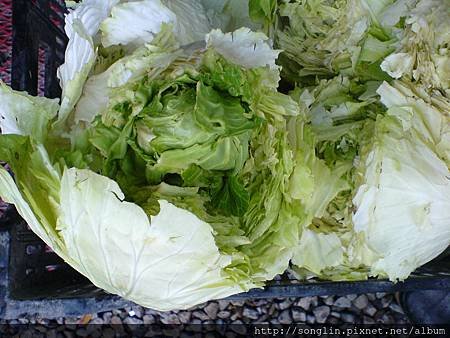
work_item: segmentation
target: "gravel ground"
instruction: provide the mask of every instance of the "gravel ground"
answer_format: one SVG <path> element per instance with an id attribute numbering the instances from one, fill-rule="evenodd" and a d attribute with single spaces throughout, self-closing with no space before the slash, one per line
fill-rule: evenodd
<path id="1" fill-rule="evenodd" d="M 341 324 L 350 323 L 373 324 L 377 323 L 388 324 L 402 324 L 409 323 L 393 294 L 378 293 L 357 295 L 312 297 L 264 300 L 232 301 L 221 300 L 209 302 L 186 311 L 159 312 L 138 306 L 95 314 L 87 314 L 83 316 L 74 318 L 59 318 L 55 320 L 50 320 L 33 316 L 27 316 L 6 322 L 0 320 L 0 323 L 21 324 L 40 324 L 44 326 L 53 327 L 57 324 L 65 324 L 74 325 L 73 329 L 76 329 L 75 324 L 201 324 L 225 324 L 260 323 L 283 324 L 300 323 Z"/>

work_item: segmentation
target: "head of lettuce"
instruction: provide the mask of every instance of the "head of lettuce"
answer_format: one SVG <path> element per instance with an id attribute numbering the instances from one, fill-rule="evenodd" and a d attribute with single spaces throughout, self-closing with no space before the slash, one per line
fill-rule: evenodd
<path id="1" fill-rule="evenodd" d="M 293 213 L 289 212 L 289 197 L 285 188 L 292 169 L 292 154 L 287 144 L 285 116 L 297 114 L 297 106 L 290 97 L 277 92 L 280 71 L 274 62 L 279 52 L 270 48 L 265 35 L 243 28 L 227 33 L 211 28 L 211 22 L 200 2 L 195 2 L 199 32 L 183 28 L 188 19 L 180 15 L 188 5 L 181 2 L 140 1 L 128 2 L 86 0 L 69 13 L 66 19 L 66 32 L 70 38 L 66 53 L 66 62 L 58 71 L 63 91 L 61 101 L 27 95 L 0 84 L 0 159 L 9 163 L 14 173 L 14 179 L 4 170 L 0 168 L 0 196 L 14 205 L 33 230 L 67 262 L 99 287 L 145 306 L 161 310 L 187 308 L 210 299 L 223 297 L 257 287 L 286 269 L 297 237 Z M 139 22 L 136 10 L 150 17 Z M 201 35 L 203 43 L 196 43 Z"/>

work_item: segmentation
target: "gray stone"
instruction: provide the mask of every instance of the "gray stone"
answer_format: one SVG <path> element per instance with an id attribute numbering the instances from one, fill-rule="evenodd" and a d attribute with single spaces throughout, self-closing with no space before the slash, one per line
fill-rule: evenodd
<path id="1" fill-rule="evenodd" d="M 272 304 L 268 310 L 267 312 L 271 317 L 277 310 L 275 304 Z"/>
<path id="2" fill-rule="evenodd" d="M 306 322 L 309 324 L 314 324 L 315 322 L 315 317 L 313 315 L 309 314 L 307 314 L 306 318 Z"/>
<path id="3" fill-rule="evenodd" d="M 217 318 L 217 314 L 219 310 L 219 305 L 215 302 L 210 302 L 204 309 L 205 313 L 207 314 L 209 318 L 214 320 L 215 319 Z"/>
<path id="4" fill-rule="evenodd" d="M 300 322 L 302 323 L 306 321 L 306 314 L 302 309 L 298 308 L 294 308 L 292 311 L 292 315 L 294 322 L 298 323 Z"/>
<path id="5" fill-rule="evenodd" d="M 291 324 L 292 322 L 292 318 L 289 310 L 284 310 L 279 314 L 278 319 L 280 324 Z"/>
<path id="6" fill-rule="evenodd" d="M 357 309 L 361 310 L 367 307 L 369 303 L 367 296 L 363 294 L 363 295 L 358 296 L 354 301 L 353 299 L 353 304 Z"/>
<path id="7" fill-rule="evenodd" d="M 256 299 L 248 303 L 252 305 L 252 306 L 261 308 L 266 306 L 268 305 L 268 301 L 264 299 Z"/>
<path id="8" fill-rule="evenodd" d="M 368 316 L 363 316 L 363 324 L 374 324 L 377 322 L 374 319 Z"/>
<path id="9" fill-rule="evenodd" d="M 311 304 L 315 307 L 319 306 L 318 305 L 318 297 L 314 296 L 315 297 L 311 297 Z"/>
<path id="10" fill-rule="evenodd" d="M 217 315 L 218 318 L 225 319 L 230 317 L 230 312 L 228 311 L 220 311 Z"/>
<path id="11" fill-rule="evenodd" d="M 223 300 L 219 300 L 218 303 L 220 312 L 221 311 L 222 311 L 226 309 L 230 304 L 230 301 Z"/>
<path id="12" fill-rule="evenodd" d="M 329 314 L 332 316 L 336 318 L 340 318 L 341 314 L 340 316 L 340 312 L 333 311 Z"/>
<path id="13" fill-rule="evenodd" d="M 367 296 L 370 302 L 371 301 L 375 301 L 377 299 L 375 294 L 367 294 Z"/>
<path id="14" fill-rule="evenodd" d="M 326 305 L 330 306 L 333 305 L 334 301 L 334 297 L 332 296 L 328 296 L 330 297 L 326 297 L 323 301 Z"/>
<path id="15" fill-rule="evenodd" d="M 102 319 L 103 317 L 103 321 L 105 324 L 109 324 L 111 320 L 112 316 L 112 313 L 110 312 L 105 312 L 104 314 L 103 312 Z"/>
<path id="16" fill-rule="evenodd" d="M 292 304 L 292 302 L 288 299 L 287 299 L 282 302 L 278 304 L 278 306 L 280 310 L 284 310 L 290 308 Z"/>
<path id="17" fill-rule="evenodd" d="M 394 318 L 390 315 L 386 314 L 382 316 L 381 321 L 384 324 L 393 324 L 395 323 Z"/>
<path id="18" fill-rule="evenodd" d="M 357 298 L 357 295 L 355 294 L 350 294 L 345 296 L 352 301 L 353 300 Z"/>
<path id="19" fill-rule="evenodd" d="M 153 324 L 156 322 L 155 318 L 154 316 L 149 314 L 145 314 L 142 319 L 144 324 L 148 325 Z"/>
<path id="20" fill-rule="evenodd" d="M 178 318 L 177 314 L 169 312 L 168 312 L 161 314 L 161 315 L 160 319 L 163 324 L 179 324 L 181 323 L 179 318 Z"/>
<path id="21" fill-rule="evenodd" d="M 387 294 L 385 293 L 376 293 L 375 295 L 377 299 L 381 299 Z"/>
<path id="22" fill-rule="evenodd" d="M 244 301 L 240 301 L 234 300 L 236 301 L 230 301 L 230 304 L 234 306 L 241 307 L 246 303 Z"/>
<path id="23" fill-rule="evenodd" d="M 122 321 L 120 317 L 118 316 L 113 316 L 111 319 L 110 323 L 114 325 L 122 324 Z"/>
<path id="24" fill-rule="evenodd" d="M 242 313 L 243 316 L 247 318 L 255 320 L 256 318 L 257 320 L 259 316 L 259 312 L 258 311 L 254 309 L 249 307 L 245 307 Z"/>
<path id="25" fill-rule="evenodd" d="M 275 318 L 271 320 L 270 321 L 271 324 L 276 324 L 274 325 L 279 324 L 280 324 L 279 320 L 276 318 Z"/>
<path id="26" fill-rule="evenodd" d="M 382 298 L 381 299 L 381 307 L 383 308 L 385 308 L 389 307 L 393 300 L 393 296 L 391 295 L 387 295 Z"/>
<path id="27" fill-rule="evenodd" d="M 231 321 L 234 321 L 241 317 L 241 313 L 239 312 L 234 312 L 230 317 Z"/>
<path id="28" fill-rule="evenodd" d="M 347 308 L 351 307 L 351 300 L 349 298 L 345 297 L 340 297 L 334 302 L 334 306 L 336 306 L 340 308 Z"/>
<path id="29" fill-rule="evenodd" d="M 316 322 L 322 324 L 326 322 L 326 320 L 330 314 L 330 308 L 327 306 L 320 306 L 314 309 L 313 308 L 314 317 L 315 315 Z"/>
<path id="30" fill-rule="evenodd" d="M 143 321 L 144 320 L 133 317 L 126 317 L 123 321 L 124 324 L 131 325 L 143 324 Z"/>
<path id="31" fill-rule="evenodd" d="M 186 324 L 190 323 L 191 318 L 192 316 L 191 312 L 187 311 L 183 311 L 178 313 L 178 317 L 180 321 L 182 324 Z"/>
<path id="32" fill-rule="evenodd" d="M 363 308 L 363 312 L 367 315 L 371 317 L 373 317 L 377 311 L 377 310 L 373 305 L 369 303 L 367 307 L 364 310 Z"/>
<path id="33" fill-rule="evenodd" d="M 203 321 L 207 321 L 209 318 L 209 317 L 205 312 L 201 311 L 194 311 L 193 314 L 194 317 L 199 319 Z"/>
<path id="34" fill-rule="evenodd" d="M 341 315 L 341 320 L 346 323 L 353 323 L 355 322 L 355 318 L 353 314 L 346 312 L 342 312 Z"/>
<path id="35" fill-rule="evenodd" d="M 307 311 L 309 310 L 311 303 L 311 297 L 302 297 L 297 301 L 296 305 L 302 308 Z"/>
<path id="36" fill-rule="evenodd" d="M 330 316 L 327 320 L 327 323 L 333 325 L 335 325 L 340 324 L 340 320 L 338 318 Z"/>
<path id="37" fill-rule="evenodd" d="M 138 318 L 142 318 L 144 313 L 144 309 L 143 308 L 139 306 L 136 306 L 132 308 L 132 312 L 133 310 L 135 314 L 134 315 Z"/>

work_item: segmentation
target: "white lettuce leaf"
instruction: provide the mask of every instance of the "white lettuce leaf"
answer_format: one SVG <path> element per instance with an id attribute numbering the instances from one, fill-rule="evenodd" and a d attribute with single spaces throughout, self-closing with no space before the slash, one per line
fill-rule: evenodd
<path id="1" fill-rule="evenodd" d="M 94 64 L 96 57 L 96 38 L 101 22 L 108 17 L 112 7 L 119 1 L 117 0 L 86 0 L 69 13 L 66 18 L 65 31 L 69 39 L 65 54 L 65 63 L 58 68 L 58 75 L 62 89 L 62 93 L 61 106 L 58 117 L 58 121 L 54 128 L 57 133 L 62 133 L 62 129 L 67 119 L 81 95 L 84 84 Z"/>
<path id="2" fill-rule="evenodd" d="M 404 280 L 412 271 L 436 257 L 450 245 L 450 172 L 447 163 L 439 156 L 437 146 L 442 140 L 440 133 L 444 115 L 432 105 L 417 97 L 405 95 L 407 85 L 396 82 L 395 88 L 385 83 L 378 89 L 382 102 L 388 107 L 387 116 L 377 120 L 375 136 L 362 152 L 361 163 L 358 176 L 364 181 L 359 187 L 354 198 L 356 209 L 353 218 L 355 231 L 363 233 L 368 247 L 381 257 L 373 263 L 371 271 L 373 275 L 388 276 L 390 280 Z"/>
<path id="3" fill-rule="evenodd" d="M 253 32 L 248 28 L 244 27 L 230 33 L 224 33 L 220 30 L 216 29 L 212 31 L 207 35 L 206 40 L 207 46 L 215 49 L 220 54 L 228 60 L 234 63 L 248 68 L 252 68 L 268 66 L 273 69 L 279 67 L 274 63 L 281 51 L 272 49 L 269 43 L 269 39 L 265 34 L 258 32 Z"/>
<path id="4" fill-rule="evenodd" d="M 110 17 L 103 21 L 100 28 L 102 33 L 102 43 L 104 47 L 116 45 L 129 45 L 135 47 L 151 41 L 160 30 L 163 23 L 174 23 L 176 20 L 176 15 L 159 0 L 144 0 L 140 1 L 136 1 L 120 3 L 112 9 Z"/>

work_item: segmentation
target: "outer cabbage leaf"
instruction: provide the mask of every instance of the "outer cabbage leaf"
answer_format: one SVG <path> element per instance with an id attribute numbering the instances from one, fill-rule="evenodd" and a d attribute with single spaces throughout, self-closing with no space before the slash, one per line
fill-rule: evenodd
<path id="1" fill-rule="evenodd" d="M 388 108 L 387 117 L 377 120 L 375 138 L 364 148 L 358 175 L 362 182 L 353 201 L 357 208 L 353 218 L 356 231 L 363 233 L 368 246 L 381 257 L 372 264 L 372 275 L 387 275 L 391 280 L 404 279 L 415 269 L 434 258 L 450 245 L 450 228 L 448 222 L 450 218 L 450 185 L 448 164 L 440 157 L 437 145 L 441 142 L 442 128 L 449 123 L 446 113 L 442 114 L 436 107 L 415 95 L 408 85 L 397 82 L 393 87 L 385 83 L 378 89 L 383 102 Z"/>
<path id="2" fill-rule="evenodd" d="M 86 170 L 70 169 L 64 172 L 61 184 L 61 214 L 58 220 L 58 227 L 67 245 L 67 252 L 77 263 L 84 274 L 98 286 L 148 307 L 165 311 L 166 310 L 187 308 L 210 299 L 224 297 L 248 289 L 251 285 L 242 280 L 238 284 L 228 278 L 224 268 L 231 263 L 232 257 L 220 253 L 214 241 L 211 227 L 191 213 L 163 200 L 159 201 L 160 212 L 149 219 L 143 210 L 136 205 L 123 201 L 124 196 L 117 184 L 111 180 Z M 128 224 L 131 218 L 134 224 Z"/>
<path id="3" fill-rule="evenodd" d="M 38 141 L 43 143 L 47 137 L 49 121 L 55 117 L 59 108 L 58 99 L 49 99 L 42 97 L 36 97 L 30 96 L 23 92 L 14 91 L 0 81 L 0 127 L 2 134 L 13 134 L 31 136 Z"/>
<path id="4" fill-rule="evenodd" d="M 82 89 L 96 58 L 96 37 L 101 23 L 109 14 L 112 8 L 119 0 L 86 0 L 72 11 L 66 16 L 65 32 L 69 39 L 65 55 L 65 63 L 58 70 L 58 76 L 63 91 L 61 105 L 57 122 L 54 129 L 58 134 L 62 133 L 67 119 L 81 95 Z"/>

